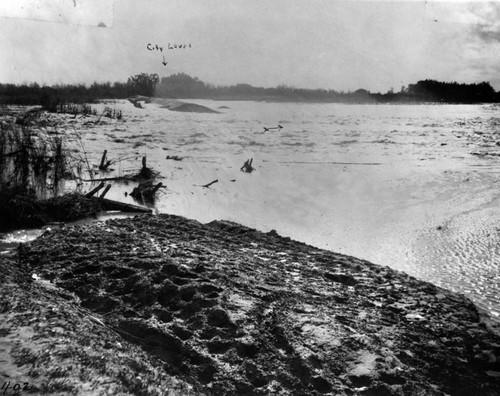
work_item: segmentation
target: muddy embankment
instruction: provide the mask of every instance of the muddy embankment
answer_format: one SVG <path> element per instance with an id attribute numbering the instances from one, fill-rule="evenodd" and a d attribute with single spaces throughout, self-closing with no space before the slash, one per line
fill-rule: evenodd
<path id="1" fill-rule="evenodd" d="M 2 264 L 3 287 L 0 292 L 2 322 L 0 331 L 12 341 L 1 344 L 7 359 L 0 360 L 0 372 L 49 392 L 63 386 L 77 394 L 113 392 L 123 394 L 163 394 L 258 395 L 500 395 L 500 339 L 468 299 L 388 268 L 302 244 L 271 232 L 266 234 L 232 223 L 219 221 L 204 225 L 181 217 L 167 215 L 145 216 L 58 229 L 46 233 L 36 241 L 21 246 L 13 262 Z"/>

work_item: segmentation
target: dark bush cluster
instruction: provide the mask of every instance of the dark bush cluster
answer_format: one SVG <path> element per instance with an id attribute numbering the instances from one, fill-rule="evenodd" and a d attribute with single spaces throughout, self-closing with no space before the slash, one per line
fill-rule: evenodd
<path id="1" fill-rule="evenodd" d="M 40 105 L 46 110 L 56 113 L 61 106 L 72 106 L 83 104 L 93 103 L 98 99 L 124 99 L 136 95 L 152 96 L 158 83 L 159 79 L 158 74 L 152 74 L 142 73 L 137 75 L 130 77 L 126 83 L 119 82 L 111 83 L 110 82 L 100 83 L 95 82 L 89 86 L 83 84 L 75 85 L 65 85 L 61 84 L 52 86 L 41 86 L 37 83 L 16 85 L 18 84 L 0 84 L 0 104 L 6 105 L 10 104 L 21 105 Z"/>

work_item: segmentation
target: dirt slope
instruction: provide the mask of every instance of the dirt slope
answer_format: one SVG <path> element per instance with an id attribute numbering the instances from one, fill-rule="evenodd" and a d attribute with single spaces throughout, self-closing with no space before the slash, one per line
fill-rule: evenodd
<path id="1" fill-rule="evenodd" d="M 101 354 L 112 365 L 127 357 L 124 342 L 131 357 L 144 354 L 145 367 L 136 368 L 137 376 L 154 372 L 160 377 L 177 376 L 164 383 L 190 384 L 195 392 L 216 395 L 313 395 L 317 394 L 360 395 L 500 395 L 500 338 L 489 330 L 470 301 L 465 298 L 385 267 L 315 248 L 281 237 L 273 232 L 266 234 L 229 222 L 214 222 L 206 225 L 176 216 L 160 215 L 118 220 L 52 231 L 19 250 L 19 267 L 27 271 L 12 286 L 11 296 L 24 293 L 25 286 L 18 286 L 32 273 L 49 282 L 34 280 L 28 284 L 40 309 L 74 310 L 79 316 L 56 315 L 57 323 L 48 322 L 44 330 L 33 326 L 33 337 L 39 337 L 48 345 L 56 345 L 67 337 L 74 337 L 74 353 Z M 142 394 L 152 394 L 161 388 L 161 381 L 151 381 L 156 387 L 141 387 Z M 30 316 L 34 310 L 21 305 L 16 312 Z M 91 340 L 91 348 L 84 348 L 86 338 Z M 101 348 L 95 338 L 101 338 L 105 344 Z M 10 314 L 12 308 L 4 307 L 3 314 Z M 91 316 L 95 320 L 83 327 Z"/>
<path id="2" fill-rule="evenodd" d="M 130 395 L 142 394 L 155 395 L 195 395 L 191 386 L 167 374 L 160 363 L 136 345 L 131 344 L 107 326 L 95 315 L 80 306 L 79 299 L 73 294 L 43 280 L 35 280 L 24 271 L 19 271 L 19 264 L 15 261 L 0 257 L 0 356 L 0 384 L 2 395 L 25 394 L 86 395 L 111 394 Z"/>

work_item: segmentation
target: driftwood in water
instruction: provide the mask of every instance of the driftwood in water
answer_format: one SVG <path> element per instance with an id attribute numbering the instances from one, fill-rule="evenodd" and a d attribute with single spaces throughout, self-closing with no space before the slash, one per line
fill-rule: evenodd
<path id="1" fill-rule="evenodd" d="M 172 156 L 169 155 L 165 157 L 167 158 L 165 159 L 169 160 L 182 161 L 183 158 L 179 156 L 174 155 Z"/>
<path id="2" fill-rule="evenodd" d="M 215 180 L 214 180 L 211 182 L 204 185 L 202 185 L 199 187 L 208 188 L 213 184 L 218 182 L 218 179 L 217 179 Z"/>
<path id="3" fill-rule="evenodd" d="M 93 182 L 116 181 L 141 181 L 148 180 L 156 178 L 159 174 L 159 172 L 155 171 L 150 168 L 146 166 L 146 157 L 142 157 L 142 166 L 141 170 L 137 173 L 133 174 L 129 174 L 121 176 L 101 178 L 87 179 L 82 179 L 83 182 Z"/>
<path id="4" fill-rule="evenodd" d="M 115 177 L 102 178 L 88 179 L 82 179 L 83 182 L 99 182 L 112 181 L 116 181 L 131 180 L 132 176 L 119 176 Z"/>
<path id="5" fill-rule="evenodd" d="M 99 167 L 100 170 L 108 170 L 108 168 L 111 164 L 111 162 L 110 160 L 106 160 L 107 150 L 104 150 Z"/>
<path id="6" fill-rule="evenodd" d="M 247 173 L 251 173 L 251 172 L 256 169 L 252 167 L 253 158 L 246 160 L 242 167 L 241 166 L 240 170 Z"/>
<path id="7" fill-rule="evenodd" d="M 163 187 L 163 185 L 160 181 L 158 184 L 154 186 L 151 190 L 154 194 L 155 193 L 159 190 L 159 188 Z"/>
<path id="8" fill-rule="evenodd" d="M 148 208 L 145 208 L 141 206 L 124 203 L 104 198 L 91 197 L 91 199 L 99 201 L 104 211 L 105 210 L 114 211 L 118 211 L 132 213 L 136 212 L 143 213 L 152 213 L 152 210 Z"/>
<path id="9" fill-rule="evenodd" d="M 107 193 L 110 189 L 111 188 L 111 184 L 108 184 L 100 196 L 100 198 L 104 198 Z"/>
<path id="10" fill-rule="evenodd" d="M 101 182 L 99 185 L 86 194 L 84 195 L 87 197 L 91 197 L 95 194 L 101 189 L 105 186 L 104 182 Z"/>
<path id="11" fill-rule="evenodd" d="M 146 162 L 146 157 L 142 157 L 142 168 L 138 175 L 134 178 L 136 180 L 140 179 L 144 180 L 153 179 L 158 176 L 158 172 L 153 171 L 151 168 L 147 167 Z"/>
<path id="12" fill-rule="evenodd" d="M 165 186 L 160 182 L 155 185 L 153 185 L 151 180 L 147 180 L 149 181 L 142 182 L 136 187 L 133 190 L 130 194 L 133 198 L 139 202 L 143 202 L 154 203 L 155 199 L 155 195 L 159 189 Z"/>
<path id="13" fill-rule="evenodd" d="M 139 186 L 134 188 L 130 195 L 135 198 L 139 197 L 141 194 L 144 195 L 154 195 L 159 189 L 160 188 L 164 185 L 160 182 L 153 186 L 151 182 L 144 182 L 139 184 Z"/>

